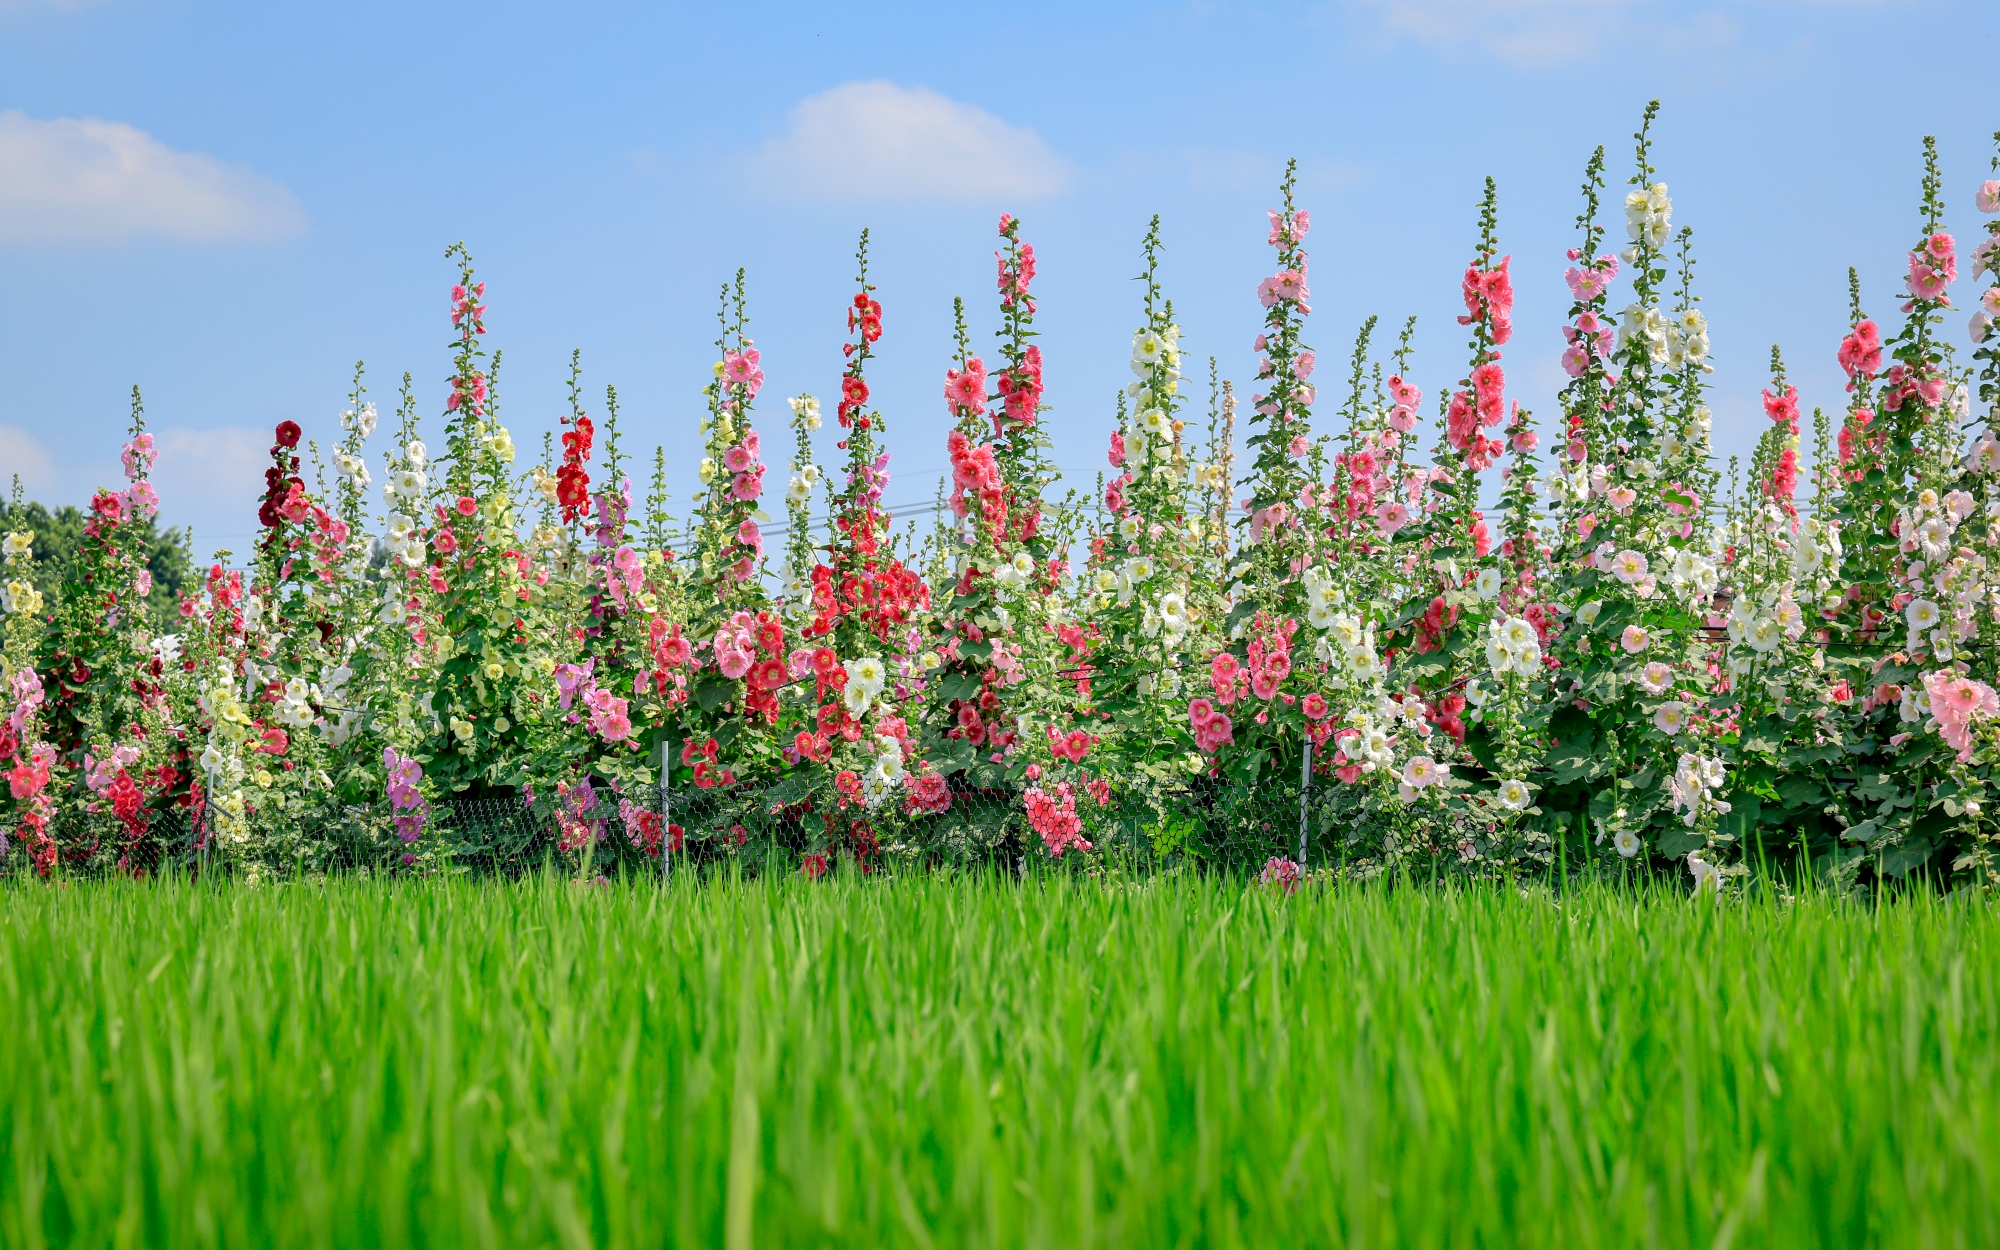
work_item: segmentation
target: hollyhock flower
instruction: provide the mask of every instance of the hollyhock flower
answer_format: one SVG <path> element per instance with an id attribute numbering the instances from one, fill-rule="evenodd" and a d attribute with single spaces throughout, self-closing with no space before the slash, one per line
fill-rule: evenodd
<path id="1" fill-rule="evenodd" d="M 1402 782 L 1417 791 L 1427 788 L 1442 780 L 1447 770 L 1430 756 L 1419 754 L 1411 757 L 1406 763 L 1401 775 Z"/>
<path id="2" fill-rule="evenodd" d="M 1687 727 L 1688 704 L 1678 700 L 1670 700 L 1659 705 L 1655 710 L 1652 720 L 1656 728 L 1670 736 L 1677 734 Z"/>
<path id="3" fill-rule="evenodd" d="M 1646 649 L 1650 641 L 1650 635 L 1644 627 L 1633 623 L 1624 629 L 1620 637 L 1620 646 L 1629 654 L 1636 654 Z"/>
<path id="4" fill-rule="evenodd" d="M 1316 690 L 1305 696 L 1300 705 L 1302 713 L 1311 720 L 1318 721 L 1326 719 L 1332 712 L 1325 698 Z"/>
<path id="5" fill-rule="evenodd" d="M 2000 180 L 1986 180 L 1975 193 L 1975 204 L 1979 212 L 1989 214 L 2000 213 Z"/>
<path id="6" fill-rule="evenodd" d="M 155 489 L 149 481 L 137 481 L 124 495 L 136 519 L 149 520 L 158 514 L 160 498 Z"/>
<path id="7" fill-rule="evenodd" d="M 1863 375 L 1873 375 L 1881 370 L 1882 362 L 1882 342 L 1879 329 L 1873 320 L 1863 320 L 1843 339 L 1837 354 L 1838 362 L 1851 379 Z M 1853 389 L 1851 381 L 1848 389 Z"/>
<path id="8" fill-rule="evenodd" d="M 752 652 L 732 647 L 718 648 L 716 655 L 717 666 L 724 676 L 732 680 L 741 679 L 747 675 L 755 661 Z"/>
<path id="9" fill-rule="evenodd" d="M 460 496 L 455 503 L 456 511 L 463 517 L 471 517 L 476 514 L 478 507 L 477 501 L 472 496 Z"/>
<path id="10" fill-rule="evenodd" d="M 1273 307 L 1282 299 L 1303 301 L 1310 297 L 1304 274 L 1296 270 L 1284 270 L 1260 281 L 1257 291 L 1260 304 L 1267 309 Z"/>
<path id="11" fill-rule="evenodd" d="M 1649 694 L 1657 696 L 1664 693 L 1673 684 L 1673 672 L 1670 666 L 1660 661 L 1652 661 L 1645 666 L 1638 679 L 1639 685 Z"/>
<path id="12" fill-rule="evenodd" d="M 1288 446 L 1288 452 L 1291 457 L 1298 458 L 1305 456 L 1310 448 L 1310 443 L 1304 434 L 1293 436 Z"/>
<path id="13" fill-rule="evenodd" d="M 1219 701 L 1225 706 L 1232 704 L 1237 697 L 1237 683 L 1241 669 L 1237 658 L 1230 652 L 1220 652 L 1211 661 L 1211 681 Z"/>
<path id="14" fill-rule="evenodd" d="M 275 439 L 277 446 L 288 449 L 295 448 L 298 444 L 302 434 L 301 428 L 295 421 L 287 420 L 278 424 L 275 431 Z"/>

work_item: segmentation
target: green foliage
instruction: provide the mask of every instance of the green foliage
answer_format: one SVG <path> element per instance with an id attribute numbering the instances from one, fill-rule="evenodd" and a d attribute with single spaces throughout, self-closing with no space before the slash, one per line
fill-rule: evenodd
<path id="1" fill-rule="evenodd" d="M 31 579 L 37 590 L 53 601 L 73 566 L 75 554 L 84 540 L 85 513 L 75 505 L 61 504 L 53 508 L 35 501 L 14 503 L 0 498 L 0 531 L 31 531 L 34 535 L 35 572 Z M 175 607 L 184 590 L 192 590 L 198 576 L 193 565 L 192 530 L 159 526 L 154 519 L 130 522 L 122 532 L 140 544 L 146 554 L 145 566 L 152 576 L 153 590 L 146 602 L 149 620 L 159 630 L 171 632 L 178 617 Z"/>

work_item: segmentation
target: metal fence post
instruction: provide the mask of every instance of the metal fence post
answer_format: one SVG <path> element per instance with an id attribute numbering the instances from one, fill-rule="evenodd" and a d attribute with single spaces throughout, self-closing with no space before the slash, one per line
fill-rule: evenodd
<path id="1" fill-rule="evenodd" d="M 659 791 L 661 811 L 660 846 L 663 882 L 671 878 L 671 765 L 672 757 L 670 740 L 663 735 L 660 744 L 660 771 Z"/>
<path id="2" fill-rule="evenodd" d="M 1309 802 L 1311 785 L 1313 744 L 1310 738 L 1304 740 L 1301 783 L 1299 837 L 1297 860 L 1302 870 L 1306 859 L 1309 822 Z"/>

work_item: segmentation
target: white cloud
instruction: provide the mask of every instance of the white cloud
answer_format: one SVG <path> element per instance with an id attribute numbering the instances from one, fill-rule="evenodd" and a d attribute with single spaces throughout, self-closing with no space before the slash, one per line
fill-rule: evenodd
<path id="1" fill-rule="evenodd" d="M 172 524 L 194 526 L 198 557 L 216 545 L 228 546 L 241 555 L 251 550 L 247 536 L 257 529 L 256 513 L 263 486 L 263 473 L 270 463 L 271 430 L 228 426 L 205 431 L 177 426 L 154 429 L 158 455 L 150 478 L 161 496 L 163 519 Z"/>
<path id="2" fill-rule="evenodd" d="M 118 242 L 143 234 L 199 242 L 275 239 L 297 234 L 305 226 L 305 214 L 289 189 L 243 166 L 224 163 L 207 154 L 178 152 L 127 124 L 96 119 L 35 120 L 18 111 L 0 112 L 0 239 L 26 241 Z"/>
<path id="3" fill-rule="evenodd" d="M 1738 20 L 1716 10 L 1668 5 L 1657 0 L 1346 0 L 1346 8 L 1372 14 L 1383 36 L 1408 39 L 1450 54 L 1484 54 L 1518 67 L 1543 67 L 1576 62 L 1615 47 L 1642 41 L 1657 50 L 1677 54 L 1709 53 L 1736 43 L 1742 29 Z"/>
<path id="4" fill-rule="evenodd" d="M 11 492 L 13 477 L 18 476 L 28 498 L 39 498 L 56 489 L 57 481 L 54 465 L 46 450 L 31 432 L 16 426 L 0 425 L 0 466 L 5 466 L 6 479 L 0 481 L 0 492 Z"/>
<path id="5" fill-rule="evenodd" d="M 753 172 L 773 192 L 812 200 L 987 202 L 1002 198 L 1024 200 L 1059 192 L 1069 181 L 1069 168 L 1033 130 L 1010 125 L 981 110 L 926 89 L 876 81 L 847 83 L 804 99 L 792 113 L 789 132 L 763 144 L 753 163 Z"/>

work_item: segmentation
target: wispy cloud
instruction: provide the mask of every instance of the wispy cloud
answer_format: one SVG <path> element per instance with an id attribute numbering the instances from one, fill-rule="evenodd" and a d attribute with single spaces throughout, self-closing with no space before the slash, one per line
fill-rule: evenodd
<path id="1" fill-rule="evenodd" d="M 773 194 L 801 199 L 886 202 L 988 202 L 1001 198 L 1025 200 L 1057 193 L 1069 184 L 1070 169 L 1033 130 L 1008 124 L 978 108 L 924 88 L 876 81 L 847 83 L 804 99 L 793 111 L 788 132 L 763 144 L 753 161 L 755 174 Z"/>
<path id="2" fill-rule="evenodd" d="M 4 465 L 7 477 L 0 481 L 0 491 L 11 491 L 13 478 L 18 476 L 26 494 L 39 498 L 47 495 L 57 487 L 57 476 L 53 461 L 37 437 L 26 429 L 9 425 L 0 425 L 0 465 Z"/>
<path id="3" fill-rule="evenodd" d="M 36 120 L 18 111 L 0 112 L 0 239 L 22 241 L 118 242 L 145 235 L 197 242 L 259 241 L 293 236 L 305 228 L 305 213 L 288 189 L 246 167 L 222 162 L 206 154 L 175 151 L 129 124 L 95 119 Z"/>
<path id="4" fill-rule="evenodd" d="M 193 527 L 198 556 L 220 545 L 247 553 L 264 469 L 269 463 L 270 430 L 231 426 L 210 429 L 165 426 L 153 428 L 158 455 L 150 477 L 161 498 L 163 524 Z M 11 477 L 19 473 L 25 495 L 53 507 L 64 504 L 84 506 L 97 488 L 123 488 L 127 483 L 116 459 L 54 455 L 35 433 L 16 425 L 0 425 L 0 494 L 11 488 Z"/>

